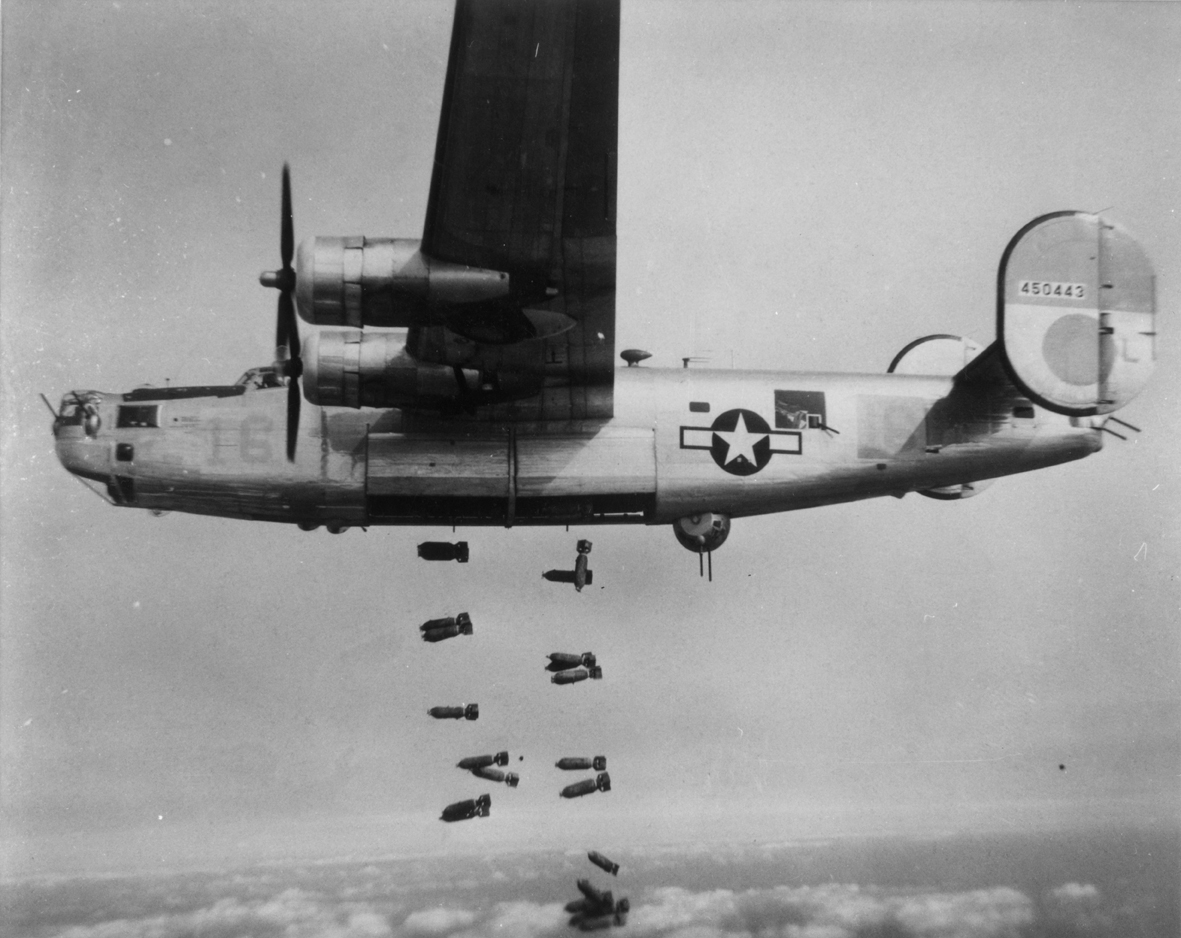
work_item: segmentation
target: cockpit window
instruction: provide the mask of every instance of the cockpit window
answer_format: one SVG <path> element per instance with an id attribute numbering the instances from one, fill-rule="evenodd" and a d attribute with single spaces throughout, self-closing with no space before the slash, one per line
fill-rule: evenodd
<path id="1" fill-rule="evenodd" d="M 285 383 L 282 376 L 278 374 L 274 366 L 262 366 L 248 370 L 235 382 L 235 386 L 244 387 L 248 390 L 256 390 L 283 387 Z"/>
<path id="2" fill-rule="evenodd" d="M 65 426 L 76 426 L 83 424 L 84 412 L 82 405 L 75 402 L 67 402 L 63 401 L 58 417 L 58 423 Z"/>
<path id="3" fill-rule="evenodd" d="M 97 416 L 99 404 L 101 403 L 101 395 L 92 391 L 71 391 L 63 396 L 58 413 L 58 425 L 83 425 L 88 414 Z"/>
<path id="4" fill-rule="evenodd" d="M 117 428 L 153 428 L 158 427 L 159 405 L 120 405 L 118 409 Z"/>

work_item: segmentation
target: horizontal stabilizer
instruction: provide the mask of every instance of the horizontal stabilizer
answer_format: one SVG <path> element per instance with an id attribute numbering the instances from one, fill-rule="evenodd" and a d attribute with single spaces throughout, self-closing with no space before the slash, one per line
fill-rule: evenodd
<path id="1" fill-rule="evenodd" d="M 923 337 L 908 344 L 895 357 L 887 369 L 887 373 L 917 375 L 941 375 L 952 376 L 958 373 L 982 351 L 982 346 L 972 340 L 948 334 L 937 334 Z"/>
<path id="2" fill-rule="evenodd" d="M 1015 385 L 1033 401 L 1060 414 L 1079 416 L 1109 413 L 1129 402 L 1147 383 L 1155 360 L 1155 319 L 1154 276 L 1150 261 L 1138 243 L 1123 229 L 1097 215 L 1075 212 L 1059 212 L 1037 218 L 1017 233 L 1003 254 L 998 275 L 998 338 L 1003 348 L 1007 370 Z"/>

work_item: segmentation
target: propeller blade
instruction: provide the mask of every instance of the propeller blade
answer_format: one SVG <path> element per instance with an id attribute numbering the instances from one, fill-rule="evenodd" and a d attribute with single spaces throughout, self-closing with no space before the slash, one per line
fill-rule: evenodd
<path id="1" fill-rule="evenodd" d="M 300 355 L 300 341 L 292 295 L 290 291 L 285 290 L 280 293 L 277 312 L 277 345 L 287 347 L 289 351 L 289 359 L 298 359 Z"/>
<path id="2" fill-rule="evenodd" d="M 288 325 L 284 317 L 284 303 L 283 298 L 285 293 L 281 292 L 278 301 L 276 312 L 276 322 L 275 345 L 276 349 L 287 349 L 287 345 Z"/>
<path id="3" fill-rule="evenodd" d="M 290 268 L 294 252 L 293 218 L 290 176 L 288 164 L 284 163 L 282 174 L 282 204 L 281 227 L 281 261 L 283 269 Z"/>
<path id="4" fill-rule="evenodd" d="M 298 381 L 302 373 L 301 346 L 293 297 L 295 282 L 295 272 L 291 265 L 294 254 L 293 214 L 289 165 L 284 162 L 282 174 L 281 213 L 281 268 L 276 271 L 266 271 L 259 276 L 263 285 L 280 290 L 277 308 L 275 338 L 276 354 L 275 371 L 288 379 L 286 433 L 286 448 L 288 461 L 294 462 L 298 434 L 302 392 Z"/>
<path id="5" fill-rule="evenodd" d="M 287 406 L 286 445 L 287 460 L 294 463 L 298 433 L 302 393 L 298 377 L 294 375 L 289 378 Z"/>

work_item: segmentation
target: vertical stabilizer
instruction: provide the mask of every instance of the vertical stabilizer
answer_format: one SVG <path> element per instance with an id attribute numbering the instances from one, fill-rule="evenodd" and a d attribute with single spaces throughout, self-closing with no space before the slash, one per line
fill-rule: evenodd
<path id="1" fill-rule="evenodd" d="M 1011 379 L 1031 399 L 1054 412 L 1074 416 L 1110 413 L 1125 405 L 1146 385 L 1155 361 L 1155 316 L 1154 275 L 1150 261 L 1138 243 L 1123 229 L 1097 215 L 1069 211 L 1045 215 L 1029 223 L 1013 238 L 1002 257 L 998 277 L 998 331 Z"/>

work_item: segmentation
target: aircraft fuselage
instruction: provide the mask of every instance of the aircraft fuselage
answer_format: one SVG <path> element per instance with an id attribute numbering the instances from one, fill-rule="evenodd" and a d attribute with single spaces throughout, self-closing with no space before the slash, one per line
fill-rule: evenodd
<path id="1" fill-rule="evenodd" d="M 539 524 L 664 523 L 705 511 L 740 517 L 955 486 L 1079 459 L 1101 448 L 1100 434 L 1087 419 L 1066 418 L 1035 406 L 1012 390 L 997 390 L 984 407 L 956 408 L 950 378 L 929 376 L 676 370 L 637 367 L 616 371 L 614 419 L 539 428 L 519 424 L 500 428 L 456 419 L 435 420 L 399 411 L 304 407 L 294 463 L 285 458 L 286 389 L 275 387 L 142 389 L 125 395 L 83 391 L 67 397 L 55 425 L 56 451 L 67 470 L 105 486 L 112 501 L 131 507 L 344 528 L 377 524 L 535 525 Z"/>

